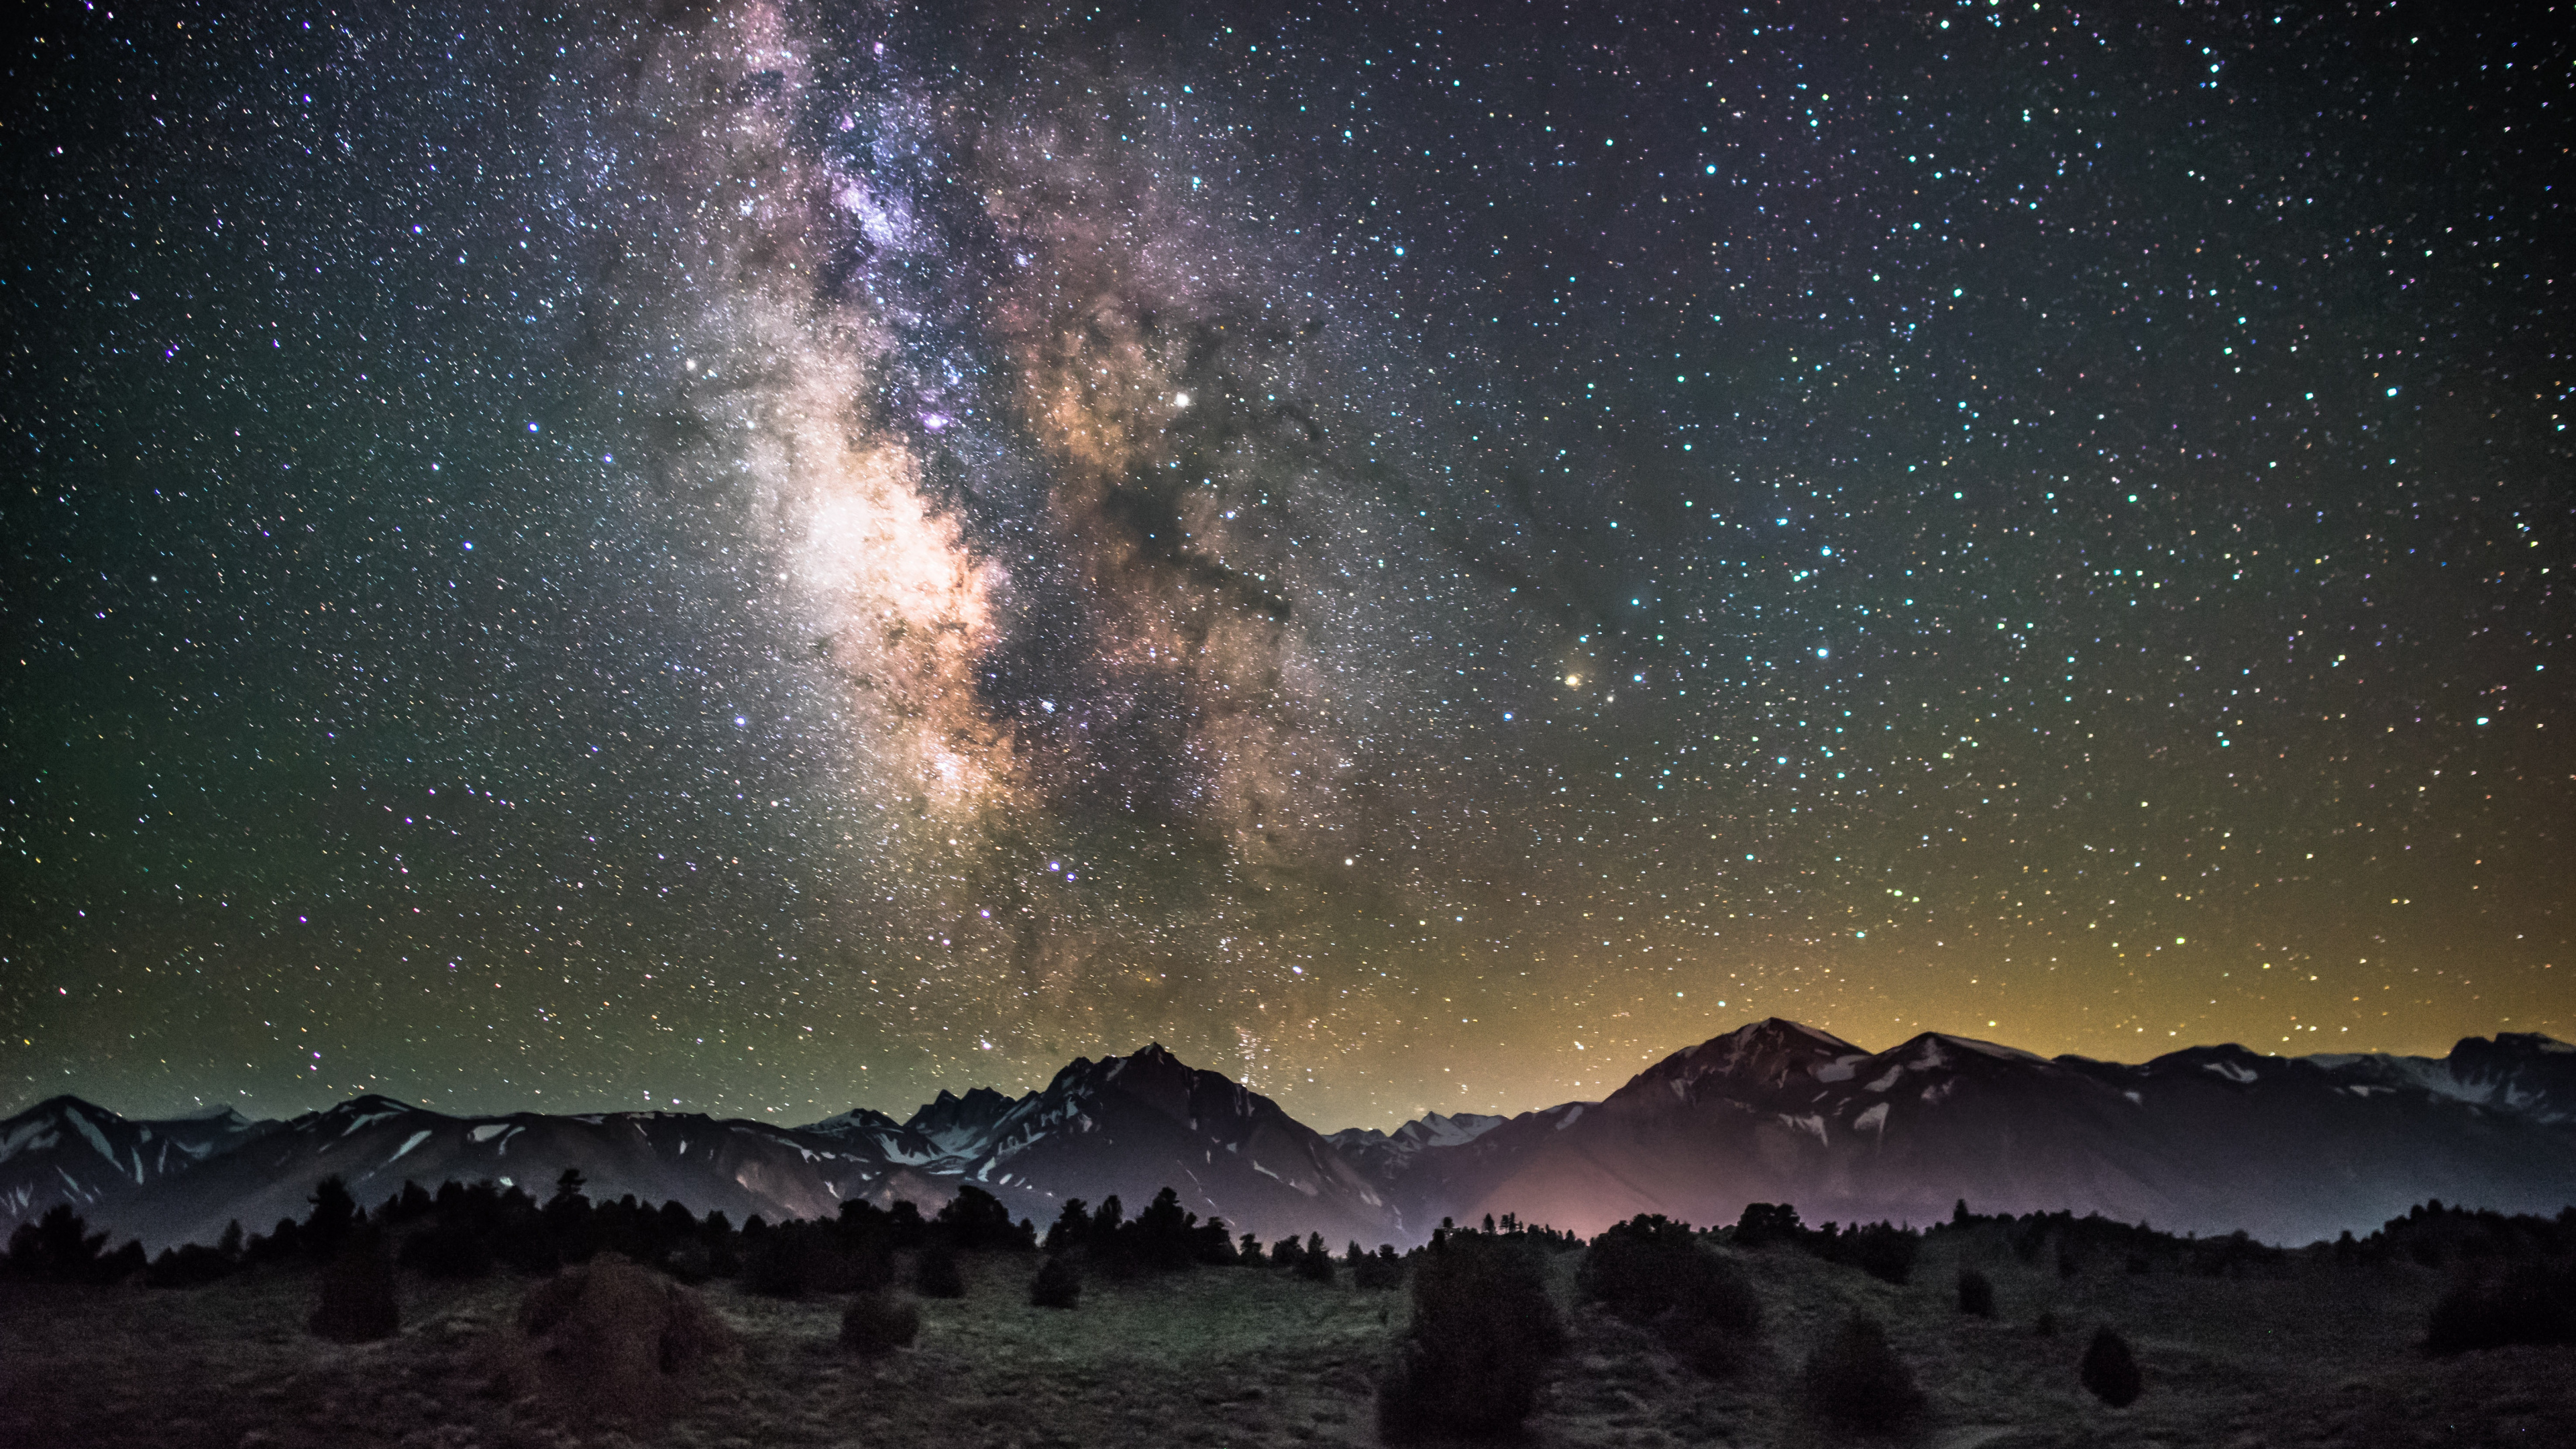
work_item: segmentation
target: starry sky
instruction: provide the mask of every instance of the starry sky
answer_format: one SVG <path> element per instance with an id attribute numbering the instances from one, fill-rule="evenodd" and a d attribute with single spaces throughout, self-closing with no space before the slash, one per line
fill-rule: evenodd
<path id="1" fill-rule="evenodd" d="M 2576 813 L 2568 163 L 2574 26 L 2453 6 L 1446 4 L 351 3 L 229 7 L 103 0 L 32 7 L 1 84 L 0 489 L 0 1107 L 71 1090 L 136 1116 L 223 1102 L 277 1116 L 371 1089 L 452 1111 L 672 1107 L 797 1121 L 982 1084 L 1024 1090 L 1070 1059 L 1163 1043 L 1327 1128 L 1601 1095 L 1668 1051 L 1774 1013 L 1880 1048 L 1926 1028 L 2120 1060 L 2225 1039 L 2273 1052 L 2428 1051 L 2501 1028 L 2576 1036 L 2567 837 Z"/>

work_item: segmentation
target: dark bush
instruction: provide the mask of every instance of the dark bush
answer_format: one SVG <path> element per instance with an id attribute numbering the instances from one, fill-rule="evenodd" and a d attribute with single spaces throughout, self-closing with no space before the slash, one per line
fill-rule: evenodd
<path id="1" fill-rule="evenodd" d="M 2462 1276 L 2438 1299 L 2428 1315 L 2425 1349 L 2440 1356 L 2517 1344 L 2549 1345 L 2576 1342 L 2576 1263 L 2550 1265 L 2527 1265 L 2514 1270 Z"/>
<path id="2" fill-rule="evenodd" d="M 1823 1422 L 1846 1431 L 1887 1434 L 1905 1428 L 1923 1412 L 1926 1400 L 1909 1369 L 1888 1343 L 1884 1329 L 1876 1320 L 1855 1311 L 1806 1361 L 1801 1387 L 1809 1410 Z"/>
<path id="3" fill-rule="evenodd" d="M 400 1325 L 392 1261 L 381 1233 L 368 1227 L 344 1232 L 338 1254 L 325 1269 L 320 1282 L 319 1303 L 307 1326 L 314 1335 L 348 1344 L 390 1337 Z"/>
<path id="4" fill-rule="evenodd" d="M 1761 1320 L 1760 1301 L 1738 1269 L 1701 1245 L 1688 1226 L 1656 1215 L 1642 1215 L 1607 1230 L 1593 1241 L 1578 1274 L 1578 1290 L 1628 1322 L 1651 1325 L 1668 1348 L 1690 1365 L 1714 1376 L 1734 1368 L 1758 1336 Z"/>
<path id="5" fill-rule="evenodd" d="M 964 1297 L 965 1286 L 955 1253 L 942 1244 L 932 1243 L 921 1248 L 915 1263 L 914 1284 L 917 1293 L 924 1298 L 952 1299 Z"/>
<path id="6" fill-rule="evenodd" d="M 1701 1254 L 1689 1226 L 1658 1215 L 1642 1215 L 1610 1227 L 1593 1240 L 1577 1273 L 1578 1292 L 1626 1321 L 1643 1324 L 1675 1305 L 1688 1290 L 1686 1279 Z"/>
<path id="7" fill-rule="evenodd" d="M 840 1344 L 863 1356 L 879 1356 L 914 1343 L 921 1323 L 918 1307 L 880 1288 L 855 1295 L 844 1312 L 840 1330 Z"/>
<path id="8" fill-rule="evenodd" d="M 1417 1258 L 1412 1277 L 1413 1322 L 1378 1385 L 1377 1414 L 1381 1435 L 1398 1443 L 1435 1435 L 1501 1434 L 1515 1430 L 1534 1408 L 1543 1371 L 1565 1348 L 1565 1334 L 1545 1285 L 1543 1258 L 1518 1240 L 1444 1232 Z"/>
<path id="9" fill-rule="evenodd" d="M 1992 1319 L 1995 1313 L 1995 1300 L 1993 1284 L 1981 1271 L 1971 1268 L 1962 1268 L 1957 1277 L 1958 1306 L 1961 1312 L 1973 1316 Z"/>
<path id="10" fill-rule="evenodd" d="M 2043 1310 L 2034 1321 L 2033 1330 L 2037 1337 L 2054 1337 L 2061 1331 L 2060 1321 L 2053 1311 Z"/>
<path id="11" fill-rule="evenodd" d="M 2081 1360 L 2079 1374 L 2083 1386 L 2112 1408 L 2125 1407 L 2139 1398 L 2143 1386 L 2140 1371 L 2126 1341 L 2108 1326 L 2098 1329 Z"/>
<path id="12" fill-rule="evenodd" d="M 1031 1301 L 1034 1306 L 1069 1310 L 1077 1307 L 1082 1285 L 1079 1272 L 1066 1256 L 1050 1255 L 1035 1276 L 1031 1289 Z"/>

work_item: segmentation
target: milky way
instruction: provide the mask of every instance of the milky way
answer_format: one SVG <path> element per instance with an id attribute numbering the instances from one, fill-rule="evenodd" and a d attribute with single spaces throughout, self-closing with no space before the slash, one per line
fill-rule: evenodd
<path id="1" fill-rule="evenodd" d="M 2124 1059 L 2223 1038 L 2274 1051 L 2423 1050 L 2496 1028 L 2566 1032 L 2569 562 L 2566 42 L 2399 10 L 2090 9 L 1976 2 L 1851 18 L 1820 9 L 686 6 L 231 13 L 165 4 L 54 15 L 15 55 L 8 126 L 7 571 L 0 1018 L 19 1099 L 71 1089 L 133 1113 L 227 1100 L 259 1114 L 374 1089 L 452 1109 L 681 1105 L 793 1117 L 1043 1079 L 1066 1059 L 1160 1041 L 1329 1125 L 1596 1096 L 1666 1051 L 1773 1012 L 1876 1045 L 1927 1027 Z"/>

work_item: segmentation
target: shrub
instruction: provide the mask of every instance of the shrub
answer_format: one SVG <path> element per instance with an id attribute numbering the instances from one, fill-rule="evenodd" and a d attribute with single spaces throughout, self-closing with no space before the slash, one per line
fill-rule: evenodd
<path id="1" fill-rule="evenodd" d="M 697 1374 L 731 1347 L 729 1331 L 695 1294 L 643 1270 L 615 1254 L 602 1253 L 583 1269 L 565 1272 L 538 1285 L 523 1302 L 519 1324 L 530 1351 L 520 1355 L 508 1371 L 512 1393 L 539 1393 L 570 1419 L 655 1422 L 682 1407 L 692 1395 Z"/>
<path id="2" fill-rule="evenodd" d="M 1082 1284 L 1079 1273 L 1066 1256 L 1049 1256 L 1035 1276 L 1031 1289 L 1031 1301 L 1034 1306 L 1069 1310 L 1077 1307 Z"/>
<path id="3" fill-rule="evenodd" d="M 1382 1436 L 1399 1443 L 1431 1435 L 1500 1434 L 1515 1430 L 1534 1408 L 1542 1371 L 1565 1348 L 1565 1332 L 1545 1288 L 1543 1260 L 1516 1240 L 1444 1233 L 1418 1258 L 1412 1277 L 1412 1325 L 1378 1384 L 1377 1415 Z"/>
<path id="4" fill-rule="evenodd" d="M 1906 1365 L 1888 1343 L 1883 1327 L 1874 1319 L 1856 1312 L 1807 1359 L 1802 1375 L 1802 1388 L 1809 1410 L 1825 1423 L 1844 1430 L 1885 1434 L 1903 1429 L 1921 1414 L 1926 1399 Z"/>
<path id="5" fill-rule="evenodd" d="M 1991 1319 L 1995 1313 L 1995 1301 L 1993 1284 L 1981 1271 L 1971 1268 L 1962 1268 L 1957 1277 L 1957 1295 L 1960 1312 L 1973 1316 Z"/>
<path id="6" fill-rule="evenodd" d="M 920 1252 L 915 1263 L 914 1281 L 916 1292 L 924 1298 L 954 1299 L 964 1297 L 965 1288 L 956 1255 L 943 1244 L 926 1245 Z"/>
<path id="7" fill-rule="evenodd" d="M 1642 1215 L 1607 1230 L 1593 1241 L 1578 1274 L 1578 1290 L 1630 1323 L 1651 1324 L 1670 1350 L 1700 1371 L 1716 1375 L 1735 1367 L 1759 1331 L 1762 1308 L 1750 1285 L 1733 1265 L 1701 1247 L 1688 1226 L 1657 1216 Z"/>
<path id="8" fill-rule="evenodd" d="M 2493 1276 L 2462 1276 L 2438 1299 L 2427 1317 L 2426 1351 L 2440 1356 L 2517 1344 L 2543 1345 L 2576 1342 L 2576 1264 L 2534 1265 Z"/>
<path id="9" fill-rule="evenodd" d="M 2126 1407 L 2139 1397 L 2143 1386 L 2140 1371 L 2126 1341 L 2108 1326 L 2098 1329 L 2081 1360 L 2079 1374 L 2084 1387 L 2111 1407 Z"/>
<path id="10" fill-rule="evenodd" d="M 921 1321 L 918 1307 L 880 1288 L 855 1295 L 844 1312 L 840 1330 L 840 1344 L 863 1356 L 880 1356 L 915 1342 Z"/>
<path id="11" fill-rule="evenodd" d="M 365 1228 L 344 1233 L 339 1251 L 321 1277 L 318 1305 L 307 1326 L 316 1336 L 351 1344 L 390 1337 L 399 1327 L 399 1313 L 391 1261 L 381 1233 Z"/>
<path id="12" fill-rule="evenodd" d="M 1681 1278 L 1700 1254 L 1689 1228 L 1658 1215 L 1642 1215 L 1613 1226 L 1594 1239 L 1577 1274 L 1577 1288 L 1584 1298 L 1601 1303 L 1616 1316 L 1633 1323 L 1645 1323 L 1676 1304 L 1687 1289 Z"/>

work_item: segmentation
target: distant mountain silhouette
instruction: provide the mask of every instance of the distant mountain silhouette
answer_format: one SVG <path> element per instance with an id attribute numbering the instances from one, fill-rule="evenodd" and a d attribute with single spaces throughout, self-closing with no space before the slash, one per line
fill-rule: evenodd
<path id="1" fill-rule="evenodd" d="M 337 1173 L 364 1204 L 395 1195 L 404 1182 L 510 1180 L 542 1197 L 567 1166 L 583 1173 L 590 1195 L 778 1218 L 828 1216 L 850 1197 L 936 1209 L 969 1181 L 1044 1225 L 1068 1198 L 1122 1197 L 1132 1212 L 1169 1184 L 1190 1210 L 1267 1238 L 1320 1231 L 1332 1240 L 1414 1243 L 1442 1219 L 1507 1213 L 1588 1233 L 1642 1211 L 1708 1224 L 1732 1221 L 1749 1201 L 1792 1201 L 1808 1221 L 1935 1220 L 1963 1198 L 1982 1212 L 2073 1209 L 2166 1228 L 2298 1242 L 2372 1227 L 2421 1200 L 2549 1213 L 2576 1201 L 2576 1048 L 2533 1034 L 2465 1039 L 2445 1059 L 2352 1054 L 2280 1059 L 2229 1046 L 2190 1048 L 2136 1066 L 2033 1054 L 1963 1037 L 1927 1033 L 1878 1054 L 1796 1022 L 1770 1018 L 1671 1055 L 1599 1102 L 1573 1102 L 1508 1118 L 1467 1114 L 1321 1136 L 1257 1093 L 1151 1045 L 1127 1057 L 1075 1060 L 1039 1092 L 941 1094 L 904 1121 L 862 1108 L 798 1128 L 666 1112 L 454 1117 L 371 1095 L 286 1121 L 252 1122 L 226 1110 L 167 1120 L 129 1120 L 73 1097 L 54 1097 L 0 1124 L 0 1231 L 67 1201 L 97 1226 L 159 1246 L 215 1239 L 233 1218 L 255 1232 L 302 1213 L 316 1180 Z"/>
<path id="2" fill-rule="evenodd" d="M 1588 1233 L 1642 1211 L 1708 1224 L 1733 1221 L 1748 1201 L 1793 1201 L 1807 1220 L 1930 1222 L 1963 1199 L 1985 1213 L 2067 1209 L 2206 1234 L 2244 1229 L 2270 1241 L 2302 1241 L 2375 1225 L 2425 1199 L 2549 1213 L 2576 1201 L 2576 1049 L 2535 1035 L 2464 1040 L 2447 1060 L 2374 1056 L 2267 1058 L 2234 1046 L 2189 1048 L 2134 1067 L 2069 1056 L 2051 1060 L 1989 1042 L 1929 1033 L 1877 1054 L 1800 1024 L 1772 1018 L 1675 1054 L 1640 1074 L 1604 1101 L 1526 1114 L 1456 1147 L 1421 1152 L 1393 1191 L 1408 1217 L 1510 1211 Z"/>

